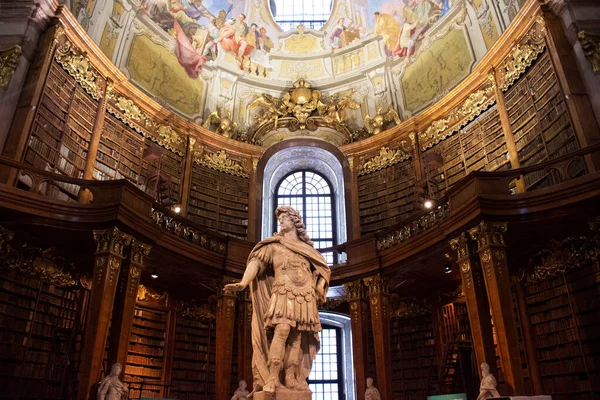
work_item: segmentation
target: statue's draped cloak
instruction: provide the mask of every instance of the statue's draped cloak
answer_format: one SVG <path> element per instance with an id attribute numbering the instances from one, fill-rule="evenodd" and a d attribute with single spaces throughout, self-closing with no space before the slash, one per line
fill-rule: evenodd
<path id="1" fill-rule="evenodd" d="M 268 267 L 265 271 L 260 271 L 250 285 L 251 297 L 253 309 L 252 318 L 252 335 L 253 355 L 252 366 L 254 378 L 254 390 L 258 391 L 265 385 L 269 377 L 268 359 L 269 347 L 267 336 L 267 328 L 264 318 L 268 310 L 271 297 L 271 290 L 274 278 Z M 288 240 L 281 236 L 273 236 L 258 243 L 251 252 L 248 262 L 256 258 L 270 267 L 271 259 L 264 259 L 267 252 L 263 251 L 265 247 L 271 244 L 278 243 L 295 253 L 305 257 L 309 262 L 316 273 L 326 280 L 325 292 L 327 290 L 331 275 L 331 271 L 321 254 L 311 246 L 300 240 Z M 299 367 L 299 374 L 306 380 L 312 368 L 312 363 L 320 347 L 318 332 L 309 333 L 305 332 L 302 336 L 302 356 Z M 290 346 L 286 348 L 286 359 L 289 354 Z"/>

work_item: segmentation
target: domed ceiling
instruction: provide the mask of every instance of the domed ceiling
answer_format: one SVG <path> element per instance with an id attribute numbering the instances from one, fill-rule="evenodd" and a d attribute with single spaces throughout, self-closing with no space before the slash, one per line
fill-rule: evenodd
<path id="1" fill-rule="evenodd" d="M 520 6 L 520 0 L 144 0 L 81 0 L 67 3 L 74 15 L 105 54 L 135 84 L 165 107 L 225 136 L 266 146 L 294 135 L 319 137 L 339 145 L 376 134 L 425 109 L 465 78 L 502 33 Z M 306 85 L 308 97 L 304 99 L 294 94 L 299 85 Z"/>

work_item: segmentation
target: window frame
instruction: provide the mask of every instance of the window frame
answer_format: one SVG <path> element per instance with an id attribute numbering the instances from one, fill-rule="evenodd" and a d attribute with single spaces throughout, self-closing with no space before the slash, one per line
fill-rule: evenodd
<path id="1" fill-rule="evenodd" d="M 322 324 L 323 330 L 328 329 L 334 330 L 336 335 L 336 347 L 337 373 L 338 379 L 322 380 L 314 380 L 307 378 L 307 384 L 330 384 L 337 383 L 338 389 L 338 400 L 342 400 L 346 398 L 345 389 L 345 380 L 342 351 L 343 353 L 342 334 L 342 328 L 337 326 L 326 324 Z M 320 353 L 320 352 L 316 354 L 318 359 Z M 314 369 L 314 362 L 313 367 Z"/>
<path id="2" fill-rule="evenodd" d="M 316 15 L 312 13 L 312 19 L 307 18 L 310 13 L 310 9 L 315 9 L 314 1 L 320 1 L 318 0 L 313 0 L 312 5 L 308 4 L 310 0 L 302 0 L 302 10 L 300 20 L 292 17 L 297 14 L 295 13 L 290 14 L 291 18 L 281 19 L 276 15 L 280 13 L 279 8 L 284 5 L 284 1 L 292 1 L 290 0 L 268 0 L 269 7 L 269 11 L 273 20 L 280 29 L 284 32 L 294 29 L 300 24 L 304 25 L 308 28 L 318 30 L 323 30 L 331 18 L 333 12 L 335 7 L 336 0 L 329 0 L 330 3 L 330 7 L 327 15 L 325 11 L 321 14 Z M 325 4 L 328 0 L 320 0 L 325 7 L 327 5 Z M 323 15 L 323 19 L 315 19 L 315 17 Z M 272 2 L 275 6 L 275 14 L 273 11 Z M 318 25 L 318 29 L 314 27 Z"/>
<path id="3" fill-rule="evenodd" d="M 303 210 L 301 214 L 306 227 L 305 219 L 307 207 L 306 206 L 306 198 L 309 197 L 319 198 L 328 197 L 330 198 L 331 211 L 331 237 L 332 247 L 338 244 L 337 216 L 336 211 L 336 194 L 334 191 L 334 187 L 329 180 L 324 175 L 317 171 L 312 169 L 299 169 L 290 172 L 282 177 L 275 186 L 273 197 L 273 212 L 277 209 L 280 198 L 302 198 L 302 204 Z M 306 195 L 306 172 L 314 173 L 315 174 L 325 181 L 329 188 L 329 194 L 316 194 Z M 279 192 L 281 185 L 287 178 L 299 172 L 302 173 L 302 195 L 280 195 Z M 332 251 L 333 261 L 333 265 L 337 264 L 339 260 L 339 256 L 336 251 Z M 274 232 L 278 232 L 278 222 L 277 218 L 273 218 L 273 228 Z M 314 239 L 311 237 L 312 242 L 329 241 L 329 238 L 320 238 Z M 318 252 L 321 249 L 316 248 Z"/>

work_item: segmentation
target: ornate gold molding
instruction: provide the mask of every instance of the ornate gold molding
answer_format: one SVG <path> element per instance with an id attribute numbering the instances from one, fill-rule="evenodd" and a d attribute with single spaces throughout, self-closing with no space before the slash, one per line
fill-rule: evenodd
<path id="1" fill-rule="evenodd" d="M 384 277 L 379 274 L 363 279 L 364 284 L 368 289 L 368 295 L 386 294 L 390 293 L 389 292 L 389 284 L 388 279 Z"/>
<path id="2" fill-rule="evenodd" d="M 118 228 L 114 227 L 104 230 L 94 230 L 93 235 L 94 239 L 97 243 L 97 253 L 103 253 L 108 252 L 123 258 L 123 251 L 125 246 L 130 245 L 133 239 L 130 235 L 121 232 Z"/>
<path id="3" fill-rule="evenodd" d="M 520 77 L 533 62 L 542 54 L 545 49 L 545 45 L 543 44 L 530 43 L 532 44 L 518 44 L 512 48 L 510 54 L 499 69 L 501 76 L 499 86 L 502 91 L 508 90 Z"/>
<path id="4" fill-rule="evenodd" d="M 483 220 L 478 226 L 469 230 L 469 233 L 472 239 L 477 241 L 478 245 L 478 250 L 480 251 L 489 246 L 495 245 L 496 246 L 504 246 L 504 234 L 507 230 L 507 222 L 491 222 Z"/>
<path id="5" fill-rule="evenodd" d="M 430 126 L 426 128 L 424 132 L 419 134 L 420 143 L 422 143 L 421 150 L 425 151 L 457 132 L 463 127 L 476 118 L 484 111 L 496 103 L 495 91 L 496 87 L 494 77 L 488 74 L 488 79 L 484 87 L 470 94 L 459 107 L 450 111 L 447 117 L 433 121 Z"/>
<path id="6" fill-rule="evenodd" d="M 350 282 L 344 284 L 344 288 L 346 292 L 346 296 L 348 300 L 352 300 L 363 299 L 365 295 L 366 288 L 361 280 Z"/>
<path id="7" fill-rule="evenodd" d="M 221 150 L 215 153 L 204 153 L 203 156 L 196 154 L 195 159 L 196 162 L 209 168 L 244 178 L 249 178 L 248 172 L 244 169 L 239 161 L 235 161 L 230 158 L 224 150 Z"/>
<path id="8" fill-rule="evenodd" d="M 396 294 L 392 294 L 390 298 L 390 302 L 392 310 L 391 315 L 392 317 L 403 318 L 412 318 L 429 314 L 432 312 L 423 304 L 416 299 L 412 297 L 401 297 Z"/>
<path id="9" fill-rule="evenodd" d="M 103 79 L 96 69 L 92 65 L 88 56 L 83 54 L 69 41 L 65 39 L 64 44 L 57 46 L 55 55 L 55 59 L 78 83 L 91 97 L 97 100 L 104 96 L 104 91 L 100 82 Z M 54 39 L 60 44 L 60 36 Z M 64 31 L 59 35 L 64 36 Z M 59 34 L 59 29 L 56 33 Z"/>
<path id="10" fill-rule="evenodd" d="M 184 304 L 179 307 L 177 313 L 180 316 L 184 318 L 203 321 L 216 319 L 216 316 L 212 306 L 208 303 L 204 303 L 199 305 L 195 304 L 188 305 Z"/>
<path id="11" fill-rule="evenodd" d="M 152 246 L 143 243 L 133 239 L 131 244 L 130 261 L 143 266 L 144 264 L 144 256 L 149 255 Z"/>
<path id="12" fill-rule="evenodd" d="M 409 159 L 412 155 L 401 149 L 391 150 L 387 147 L 382 147 L 378 155 L 370 159 L 364 163 L 358 173 L 359 176 L 371 173 L 395 164 L 402 161 Z"/>
<path id="13" fill-rule="evenodd" d="M 581 31 L 578 34 L 578 38 L 580 42 L 585 55 L 591 64 L 593 69 L 594 73 L 600 72 L 600 34 Z"/>
<path id="14" fill-rule="evenodd" d="M 16 70 L 22 51 L 21 46 L 15 45 L 0 51 L 0 88 L 8 86 Z"/>
<path id="15" fill-rule="evenodd" d="M 154 290 L 150 289 L 144 285 L 140 284 L 138 288 L 136 299 L 139 301 L 152 302 L 156 303 L 160 305 L 167 306 L 169 305 L 169 297 L 167 292 L 159 293 L 155 292 Z"/>

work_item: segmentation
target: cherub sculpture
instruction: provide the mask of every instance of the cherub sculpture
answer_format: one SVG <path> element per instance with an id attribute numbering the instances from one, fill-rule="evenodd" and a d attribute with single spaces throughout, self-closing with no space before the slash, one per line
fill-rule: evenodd
<path id="1" fill-rule="evenodd" d="M 490 366 L 485 362 L 481 364 L 482 376 L 480 387 L 480 393 L 476 400 L 483 400 L 495 397 L 500 397 L 500 395 L 496 388 L 497 382 L 494 376 L 490 372 Z"/>
<path id="2" fill-rule="evenodd" d="M 261 124 L 267 121 L 272 120 L 274 124 L 273 130 L 277 128 L 278 120 L 279 118 L 284 116 L 288 113 L 286 105 L 281 101 L 273 96 L 264 93 L 252 101 L 248 106 L 248 111 L 258 107 L 262 108 L 265 110 L 258 121 L 260 125 Z"/>
<path id="3" fill-rule="evenodd" d="M 356 90 L 352 90 L 347 95 L 343 96 L 336 94 L 329 96 L 328 100 L 324 102 L 319 102 L 318 109 L 319 115 L 328 123 L 342 123 L 346 118 L 345 108 L 355 109 L 359 109 L 361 104 L 352 99 L 352 97 Z"/>
<path id="4" fill-rule="evenodd" d="M 382 132 L 387 124 L 394 121 L 397 126 L 401 121 L 398 114 L 394 109 L 390 108 L 384 113 L 381 106 L 378 105 L 376 115 L 373 117 L 366 115 L 364 119 L 364 125 L 369 134 L 376 135 Z"/>
<path id="5" fill-rule="evenodd" d="M 238 130 L 238 124 L 232 121 L 231 114 L 229 110 L 225 114 L 219 107 L 218 110 L 210 113 L 204 121 L 203 126 L 208 129 L 212 126 L 217 126 L 216 130 L 215 132 L 225 137 L 230 138 L 236 134 Z"/>
<path id="6" fill-rule="evenodd" d="M 100 383 L 98 390 L 97 398 L 100 400 L 122 400 L 123 398 L 127 398 L 128 389 L 120 382 L 119 378 L 122 368 L 118 362 L 112 365 L 110 374 L 103 379 Z"/>

